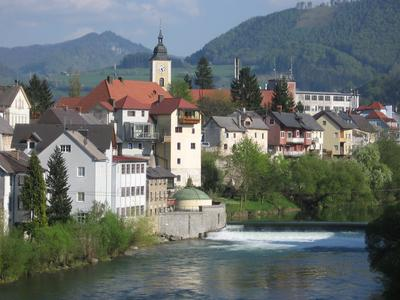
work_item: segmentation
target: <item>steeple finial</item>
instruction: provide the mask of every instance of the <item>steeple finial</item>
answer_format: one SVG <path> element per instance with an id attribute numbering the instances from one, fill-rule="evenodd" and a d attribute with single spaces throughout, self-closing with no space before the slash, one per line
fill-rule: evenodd
<path id="1" fill-rule="evenodd" d="M 163 43 L 163 39 L 162 28 L 162 21 L 160 17 L 159 35 L 158 38 L 158 43 L 161 44 Z"/>

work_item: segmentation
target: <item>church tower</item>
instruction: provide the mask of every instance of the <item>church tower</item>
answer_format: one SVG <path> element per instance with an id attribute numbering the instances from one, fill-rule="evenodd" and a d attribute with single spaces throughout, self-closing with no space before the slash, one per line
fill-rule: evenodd
<path id="1" fill-rule="evenodd" d="M 150 81 L 157 83 L 166 90 L 171 83 L 171 77 L 172 73 L 171 64 L 171 60 L 167 54 L 167 50 L 163 43 L 163 35 L 161 29 L 160 30 L 158 38 L 158 43 L 154 49 L 153 55 L 150 59 L 151 70 L 150 71 Z"/>

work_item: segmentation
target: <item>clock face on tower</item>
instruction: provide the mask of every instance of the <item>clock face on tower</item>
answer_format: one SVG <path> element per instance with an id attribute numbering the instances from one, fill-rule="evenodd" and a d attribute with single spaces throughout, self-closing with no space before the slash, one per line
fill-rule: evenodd
<path id="1" fill-rule="evenodd" d="M 160 67 L 160 71 L 162 74 L 165 70 L 165 69 L 164 65 L 161 65 Z"/>

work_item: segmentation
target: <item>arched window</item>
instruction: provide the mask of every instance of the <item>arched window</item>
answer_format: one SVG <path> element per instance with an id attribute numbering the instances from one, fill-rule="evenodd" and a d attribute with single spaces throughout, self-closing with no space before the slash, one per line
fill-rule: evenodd
<path id="1" fill-rule="evenodd" d="M 160 86 L 163 87 L 164 87 L 164 78 L 160 78 L 159 83 Z"/>

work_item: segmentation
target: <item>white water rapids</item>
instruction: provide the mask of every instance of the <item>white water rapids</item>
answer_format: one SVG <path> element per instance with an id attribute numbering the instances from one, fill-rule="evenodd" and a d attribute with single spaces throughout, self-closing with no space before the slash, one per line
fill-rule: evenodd
<path id="1" fill-rule="evenodd" d="M 303 231 L 292 229 L 288 231 L 269 230 L 265 228 L 262 230 L 257 230 L 253 228 L 247 228 L 242 225 L 230 225 L 218 232 L 210 233 L 207 239 L 215 241 L 225 241 L 230 243 L 228 247 L 232 250 L 241 250 L 264 249 L 276 250 L 285 249 L 308 249 L 312 248 L 325 249 L 362 249 L 365 247 L 364 238 L 364 233 L 357 231 L 329 231 L 317 230 Z M 215 247 L 219 247 L 217 244 Z"/>

